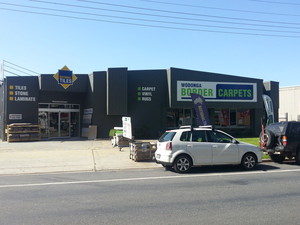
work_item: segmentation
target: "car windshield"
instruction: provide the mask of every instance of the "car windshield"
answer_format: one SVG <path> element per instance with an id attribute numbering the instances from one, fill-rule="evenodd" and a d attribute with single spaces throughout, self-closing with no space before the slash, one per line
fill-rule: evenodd
<path id="1" fill-rule="evenodd" d="M 176 133 L 177 132 L 165 132 L 159 139 L 158 141 L 160 142 L 164 142 L 171 141 Z"/>

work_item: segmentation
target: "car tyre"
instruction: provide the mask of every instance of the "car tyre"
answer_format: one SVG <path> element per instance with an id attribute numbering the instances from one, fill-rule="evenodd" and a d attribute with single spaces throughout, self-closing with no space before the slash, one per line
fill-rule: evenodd
<path id="1" fill-rule="evenodd" d="M 180 173 L 185 173 L 189 172 L 192 166 L 192 162 L 191 158 L 187 155 L 182 155 L 178 156 L 175 160 L 174 164 L 174 168 L 175 172 Z"/>
<path id="2" fill-rule="evenodd" d="M 271 154 L 270 157 L 272 161 L 277 163 L 281 163 L 285 160 L 285 156 L 273 154 Z"/>
<path id="3" fill-rule="evenodd" d="M 255 155 L 251 153 L 248 153 L 244 155 L 242 159 L 241 165 L 243 169 L 248 170 L 249 170 L 253 169 L 256 165 L 257 164 L 257 160 Z"/>

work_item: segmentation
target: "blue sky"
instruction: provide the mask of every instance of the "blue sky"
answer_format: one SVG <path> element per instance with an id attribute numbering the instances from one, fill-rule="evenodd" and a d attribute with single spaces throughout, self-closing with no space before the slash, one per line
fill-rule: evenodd
<path id="1" fill-rule="evenodd" d="M 111 67 L 126 67 L 130 70 L 151 69 L 165 69 L 172 67 L 249 77 L 259 78 L 267 81 L 271 80 L 280 82 L 280 87 L 300 85 L 300 2 L 295 0 L 145 0 L 0 0 L 0 59 L 10 62 L 40 73 L 55 73 L 66 64 L 75 74 L 88 73 L 95 71 L 104 71 Z"/>

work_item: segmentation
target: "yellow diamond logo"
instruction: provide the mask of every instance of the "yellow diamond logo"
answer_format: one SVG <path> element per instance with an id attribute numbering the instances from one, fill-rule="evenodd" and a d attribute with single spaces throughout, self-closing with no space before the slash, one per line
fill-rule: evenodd
<path id="1" fill-rule="evenodd" d="M 66 66 L 65 66 L 61 69 L 53 76 L 64 89 L 66 89 L 71 85 L 77 80 L 77 76 L 73 74 L 73 72 Z"/>

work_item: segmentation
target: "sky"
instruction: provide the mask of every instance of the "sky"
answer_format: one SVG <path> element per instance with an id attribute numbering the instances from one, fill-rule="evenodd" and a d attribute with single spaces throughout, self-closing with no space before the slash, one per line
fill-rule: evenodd
<path id="1" fill-rule="evenodd" d="M 131 70 L 167 69 L 171 67 L 262 79 L 266 81 L 278 81 L 280 87 L 295 86 L 300 85 L 300 2 L 296 0 L 67 0 L 0 0 L 0 60 L 4 60 L 4 76 L 32 74 L 24 68 L 39 74 L 54 74 L 65 65 L 76 74 L 86 74 L 96 71 L 105 71 L 109 68 L 120 67 L 126 67 Z"/>

